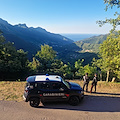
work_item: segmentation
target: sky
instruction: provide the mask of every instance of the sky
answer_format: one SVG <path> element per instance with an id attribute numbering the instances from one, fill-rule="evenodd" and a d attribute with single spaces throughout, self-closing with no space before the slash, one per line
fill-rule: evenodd
<path id="1" fill-rule="evenodd" d="M 114 17 L 114 13 L 117 9 L 109 9 L 106 13 L 105 8 L 104 0 L 0 0 L 0 18 L 7 21 L 9 23 L 13 25 L 21 23 L 22 24 L 26 23 L 25 24 L 29 27 L 41 27 L 52 33 L 62 33 L 91 34 L 104 34 L 109 33 L 109 32 L 112 27 L 108 24 L 104 25 L 103 27 L 99 27 L 99 25 L 95 22 L 99 20 L 104 20 L 107 18 L 112 18 Z"/>

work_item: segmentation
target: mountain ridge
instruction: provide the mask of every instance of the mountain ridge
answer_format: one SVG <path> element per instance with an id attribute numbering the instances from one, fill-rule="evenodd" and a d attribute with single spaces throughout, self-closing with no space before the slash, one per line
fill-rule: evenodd
<path id="1" fill-rule="evenodd" d="M 14 42 L 14 47 L 15 45 L 16 49 L 23 49 L 24 51 L 28 51 L 28 56 L 29 60 L 32 60 L 32 58 L 40 48 L 40 46 L 46 44 L 53 47 L 53 50 L 57 51 L 57 55 L 59 59 L 60 59 L 65 63 L 71 62 L 70 63 L 74 64 L 75 61 L 79 59 L 85 59 L 84 64 L 84 65 L 89 63 L 91 62 L 93 58 L 98 58 L 97 53 L 100 50 L 98 49 L 100 44 L 101 43 L 105 40 L 107 36 L 96 36 L 92 37 L 82 40 L 75 42 L 59 34 L 57 34 L 51 33 L 40 27 L 35 28 L 33 27 L 27 27 L 27 25 L 26 24 L 22 24 L 12 25 L 5 21 L 0 18 L 0 30 L 4 33 L 2 33 L 3 35 L 6 39 L 6 41 Z"/>
<path id="2" fill-rule="evenodd" d="M 6 41 L 14 42 L 14 46 L 18 49 L 22 49 L 21 48 L 25 50 L 26 51 L 28 51 L 28 53 L 32 58 L 32 54 L 35 54 L 36 52 L 36 51 L 40 50 L 40 46 L 46 44 L 50 45 L 51 46 L 56 50 L 59 45 L 61 47 L 67 44 L 73 43 L 73 41 L 61 35 L 48 32 L 44 29 L 40 27 L 35 28 L 33 27 L 27 27 L 27 25 L 26 24 L 22 24 L 12 25 L 10 24 L 6 21 L 0 18 L 0 29 L 3 33 L 3 34 L 6 39 Z M 34 53 L 33 50 L 33 49 L 35 49 Z M 27 46 L 28 44 L 28 48 Z"/>
<path id="3" fill-rule="evenodd" d="M 106 41 L 106 39 L 109 34 L 105 34 L 103 35 L 102 33 L 101 35 L 95 36 L 88 38 L 78 41 L 75 42 L 75 43 L 78 47 L 82 48 L 83 53 L 84 52 L 88 51 L 89 52 L 98 52 L 99 50 L 100 43 L 101 45 L 105 39 Z"/>

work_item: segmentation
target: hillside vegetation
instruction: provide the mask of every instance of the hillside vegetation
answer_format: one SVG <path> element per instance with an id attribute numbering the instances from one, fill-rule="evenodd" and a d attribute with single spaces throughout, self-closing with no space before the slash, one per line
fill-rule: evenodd
<path id="1" fill-rule="evenodd" d="M 105 35 L 94 36 L 86 39 L 75 42 L 75 44 L 81 48 L 82 48 L 82 52 L 98 52 L 99 51 L 99 47 L 101 43 L 102 45 L 103 41 L 105 41 L 108 35 L 109 34 L 105 34 Z"/>
<path id="2" fill-rule="evenodd" d="M 33 55 L 32 61 L 29 61 L 27 57 L 27 52 L 23 52 L 25 51 L 21 49 L 20 50 L 16 50 L 12 43 L 8 42 L 6 42 L 4 37 L 1 31 L 0 40 L 0 75 L 1 73 L 0 79 L 5 80 L 10 79 L 8 80 L 12 79 L 17 80 L 15 79 L 20 79 L 24 80 L 27 76 L 37 74 L 47 74 L 45 73 L 52 74 L 57 74 L 63 77 L 68 79 L 72 79 L 81 78 L 85 73 L 89 73 L 90 78 L 93 78 L 94 74 L 94 73 L 98 73 L 98 76 L 103 80 L 111 81 L 114 77 L 116 81 L 120 81 L 120 59 L 120 53 L 119 55 L 120 50 L 119 41 L 120 33 L 118 30 L 118 33 L 109 35 L 105 41 L 100 46 L 100 50 L 99 54 L 100 56 L 99 60 L 97 60 L 98 58 L 94 52 L 83 52 L 77 51 L 74 46 L 74 51 L 70 51 L 70 47 L 72 50 L 72 47 L 68 45 L 61 53 L 54 51 L 52 47 L 48 45 L 44 44 L 45 45 L 41 45 L 41 50 L 37 51 L 37 53 Z M 69 62 L 65 62 L 61 59 L 59 58 L 60 54 L 64 59 L 69 60 Z M 70 61 L 74 62 L 72 63 L 74 64 L 70 64 Z M 89 62 L 89 65 L 84 63 Z M 86 58 L 85 60 L 83 56 L 87 57 Z M 92 60 L 93 56 L 94 58 L 92 62 Z M 107 77 L 106 75 L 107 72 Z"/>
<path id="3" fill-rule="evenodd" d="M 86 59 L 86 61 L 84 61 L 84 65 L 85 65 L 91 62 L 94 57 L 97 58 L 97 56 L 96 52 L 98 52 L 99 44 L 100 42 L 101 44 L 104 38 L 104 34 L 102 38 L 102 36 L 91 37 L 90 39 L 86 39 L 81 42 L 79 41 L 74 43 L 73 41 L 65 37 L 58 34 L 51 33 L 40 27 L 35 28 L 33 27 L 27 27 L 27 25 L 25 24 L 12 25 L 10 24 L 6 21 L 0 18 L 0 29 L 2 32 L 2 34 L 5 38 L 7 42 L 10 41 L 18 51 L 18 49 L 23 49 L 23 50 L 28 52 L 27 56 L 30 61 L 32 60 L 33 55 L 34 55 L 41 49 L 41 45 L 45 45 L 44 44 L 51 46 L 55 51 L 57 51 L 58 58 L 62 60 L 64 63 L 68 63 L 74 64 L 75 61 L 79 59 Z M 89 60 L 83 52 L 87 52 L 87 55 L 88 53 L 90 59 Z M 95 52 L 93 54 L 89 53 L 91 52 Z M 94 42 L 97 40 L 99 42 Z M 79 52 L 83 51 L 82 52 L 82 53 Z"/>
<path id="4" fill-rule="evenodd" d="M 6 39 L 6 41 L 10 41 L 11 42 L 15 44 L 13 45 L 17 48 L 15 49 L 23 49 L 24 51 L 28 51 L 29 59 L 33 57 L 31 56 L 36 53 L 40 48 L 40 46 L 46 44 L 52 46 L 55 50 L 59 47 L 61 47 L 61 49 L 64 45 L 68 44 L 73 43 L 73 41 L 65 37 L 60 35 L 61 34 L 57 34 L 51 33 L 40 27 L 35 28 L 33 27 L 27 27 L 27 25 L 25 24 L 12 25 L 10 24 L 6 21 L 0 18 L 0 29 L 3 33 L 3 35 Z"/>

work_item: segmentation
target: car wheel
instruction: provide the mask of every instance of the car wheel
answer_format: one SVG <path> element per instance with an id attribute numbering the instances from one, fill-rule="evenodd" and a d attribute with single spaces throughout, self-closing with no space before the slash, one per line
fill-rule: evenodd
<path id="1" fill-rule="evenodd" d="M 75 106 L 79 104 L 79 102 L 80 102 L 78 97 L 76 96 L 72 96 L 71 98 L 70 96 L 69 103 L 69 104 Z"/>
<path id="2" fill-rule="evenodd" d="M 38 98 L 31 98 L 30 101 L 30 106 L 33 107 L 38 107 L 38 106 L 40 103 L 40 99 Z"/>

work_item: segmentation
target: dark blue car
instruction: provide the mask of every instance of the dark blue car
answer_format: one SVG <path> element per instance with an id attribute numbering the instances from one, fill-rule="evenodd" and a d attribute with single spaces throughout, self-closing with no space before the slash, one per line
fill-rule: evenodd
<path id="1" fill-rule="evenodd" d="M 30 101 L 30 106 L 34 107 L 38 107 L 41 101 L 43 103 L 51 101 L 68 101 L 70 105 L 78 105 L 83 98 L 84 97 L 84 93 L 82 89 L 78 84 L 70 82 L 68 82 L 64 80 L 59 76 L 55 75 L 38 75 L 34 76 L 31 76 L 26 79 L 27 82 L 26 85 L 23 97 L 26 102 Z"/>

